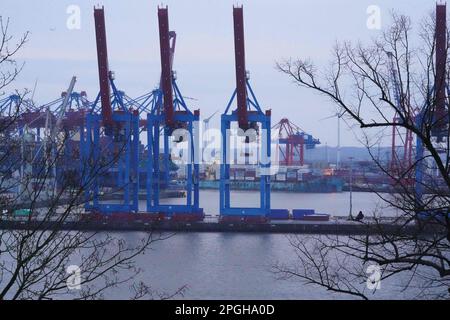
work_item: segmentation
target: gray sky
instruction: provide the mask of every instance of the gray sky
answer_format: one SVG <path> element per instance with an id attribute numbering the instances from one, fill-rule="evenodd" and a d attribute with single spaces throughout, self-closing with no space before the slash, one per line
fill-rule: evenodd
<path id="1" fill-rule="evenodd" d="M 282 117 L 287 117 L 306 131 L 321 139 L 322 144 L 337 145 L 337 120 L 319 120 L 334 113 L 335 108 L 330 102 L 308 90 L 299 88 L 292 84 L 290 79 L 275 70 L 275 62 L 292 57 L 310 57 L 319 64 L 328 61 L 333 44 L 340 40 L 366 41 L 382 32 L 367 28 L 366 23 L 369 16 L 366 11 L 369 5 L 377 5 L 381 10 L 381 24 L 382 28 L 390 23 L 389 12 L 394 9 L 410 16 L 416 24 L 435 7 L 435 0 L 324 0 L 320 1 L 306 0 L 249 0 L 245 1 L 211 0 L 167 0 L 162 3 L 169 6 L 170 29 L 177 31 L 177 44 L 174 67 L 178 75 L 178 85 L 185 96 L 194 97 L 199 101 L 189 101 L 192 109 L 199 107 L 204 118 L 218 109 L 223 111 L 235 87 L 232 12 L 233 4 L 244 4 L 246 54 L 247 67 L 251 75 L 251 83 L 260 103 L 265 108 L 271 108 L 273 125 Z M 160 74 L 160 65 L 157 20 L 157 6 L 162 2 L 141 0 L 125 1 L 78 1 L 44 0 L 36 1 L 14 0 L 2 0 L 0 15 L 11 18 L 11 32 L 17 35 L 24 31 L 31 31 L 30 39 L 19 55 L 20 59 L 26 62 L 25 69 L 12 89 L 25 87 L 32 89 L 37 78 L 38 84 L 34 99 L 40 104 L 56 99 L 67 86 L 72 75 L 77 75 L 76 91 L 86 90 L 90 99 L 94 99 L 98 91 L 95 36 L 93 21 L 93 4 L 101 4 L 105 6 L 110 69 L 116 72 L 116 85 L 133 97 L 148 92 L 157 85 Z M 81 29 L 71 30 L 65 26 L 69 15 L 66 11 L 69 5 L 78 5 L 81 10 Z M 353 134 L 343 126 L 342 145 L 359 145 Z M 211 122 L 210 127 L 219 125 L 218 116 Z"/>

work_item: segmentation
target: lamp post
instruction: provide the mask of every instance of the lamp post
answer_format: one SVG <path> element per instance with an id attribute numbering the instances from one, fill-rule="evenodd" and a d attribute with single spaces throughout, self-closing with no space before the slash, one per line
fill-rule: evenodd
<path id="1" fill-rule="evenodd" d="M 353 161 L 354 157 L 349 157 L 350 161 L 350 178 L 349 187 L 350 195 L 349 203 L 350 201 L 349 208 L 349 214 L 348 218 L 349 220 L 353 220 L 352 211 L 352 194 L 353 176 Z"/>
<path id="2" fill-rule="evenodd" d="M 339 115 L 339 113 L 337 113 L 337 126 L 338 130 L 337 137 L 337 144 L 336 161 L 336 169 L 340 170 L 340 157 L 341 149 L 340 128 L 340 119 L 342 115 Z"/>

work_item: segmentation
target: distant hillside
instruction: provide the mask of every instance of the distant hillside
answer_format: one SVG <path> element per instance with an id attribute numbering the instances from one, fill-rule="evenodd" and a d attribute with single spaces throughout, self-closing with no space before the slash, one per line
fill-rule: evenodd
<path id="1" fill-rule="evenodd" d="M 320 146 L 312 149 L 305 150 L 305 161 L 327 161 L 327 152 L 328 154 L 328 158 L 331 163 L 335 163 L 336 160 L 337 148 L 333 147 Z M 349 157 L 353 157 L 357 161 L 371 160 L 371 157 L 366 147 L 341 147 L 341 161 L 346 162 Z M 389 147 L 380 147 L 378 151 L 375 147 L 371 150 L 374 156 L 378 156 L 383 161 L 389 159 L 391 151 Z"/>

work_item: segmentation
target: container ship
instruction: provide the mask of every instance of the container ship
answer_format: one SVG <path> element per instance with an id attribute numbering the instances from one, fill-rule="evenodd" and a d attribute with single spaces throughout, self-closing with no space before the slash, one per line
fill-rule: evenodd
<path id="1" fill-rule="evenodd" d="M 271 177 L 271 191 L 318 193 L 326 193 L 343 192 L 344 180 L 340 177 L 329 174 L 327 170 L 317 169 L 312 169 L 305 165 L 303 166 L 285 166 L 279 167 L 277 171 Z M 259 190 L 260 186 L 259 182 L 260 174 L 256 168 L 245 166 L 236 166 L 230 169 L 230 182 L 232 190 Z M 217 164 L 201 167 L 199 185 L 201 189 L 218 189 L 220 185 L 220 168 Z"/>

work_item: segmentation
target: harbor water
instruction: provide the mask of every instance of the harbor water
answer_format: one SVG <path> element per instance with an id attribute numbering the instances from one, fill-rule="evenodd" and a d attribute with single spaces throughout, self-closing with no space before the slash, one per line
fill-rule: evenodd
<path id="1" fill-rule="evenodd" d="M 180 299 L 347 299 L 352 297 L 346 295 L 336 294 L 319 287 L 306 285 L 296 279 L 279 280 L 273 271 L 273 266 L 278 263 L 296 265 L 295 252 L 288 240 L 292 235 L 277 234 L 239 233 L 179 233 L 166 240 L 155 243 L 150 251 L 138 258 L 137 264 L 143 271 L 139 278 L 149 284 L 156 290 L 169 294 L 186 285 L 185 293 L 176 297 Z M 327 213 L 344 216 L 348 215 L 349 193 L 322 194 L 290 193 L 272 193 L 273 208 L 315 208 L 317 212 Z M 360 210 L 366 213 L 380 209 L 382 205 L 376 195 L 365 193 L 353 193 L 353 207 L 356 212 Z M 393 298 L 398 299 L 412 297 L 400 291 L 402 282 L 394 279 L 383 283 L 383 287 L 374 294 L 372 298 L 385 299 Z M 218 191 L 204 189 L 201 193 L 201 204 L 205 211 L 214 215 L 218 213 Z M 243 205 L 254 205 L 260 195 L 256 192 L 233 192 L 233 200 Z M 141 237 L 139 233 L 117 233 L 117 235 L 132 243 Z M 108 293 L 115 298 L 127 298 L 123 290 Z M 186 199 L 168 199 L 163 202 L 180 203 Z M 394 215 L 393 210 L 384 210 L 385 215 Z M 305 234 L 297 237 L 307 237 Z"/>

